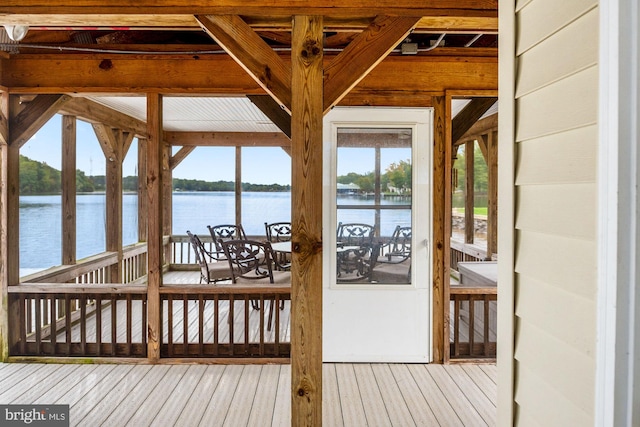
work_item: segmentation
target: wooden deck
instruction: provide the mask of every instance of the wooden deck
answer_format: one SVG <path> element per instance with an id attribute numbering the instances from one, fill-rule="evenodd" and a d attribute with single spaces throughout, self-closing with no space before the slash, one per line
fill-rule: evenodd
<path id="1" fill-rule="evenodd" d="M 290 426 L 290 365 L 167 365 L 98 364 L 90 365 L 68 364 L 11 364 L 0 364 L 0 404 L 70 404 L 70 425 L 75 426 L 256 426 Z M 496 368 L 494 364 L 471 365 L 371 364 L 323 364 L 323 426 L 492 426 L 496 424 Z"/>

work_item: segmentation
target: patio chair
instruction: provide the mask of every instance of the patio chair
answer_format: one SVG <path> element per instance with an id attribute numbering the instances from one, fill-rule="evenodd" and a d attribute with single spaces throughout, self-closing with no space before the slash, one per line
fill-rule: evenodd
<path id="1" fill-rule="evenodd" d="M 287 242 L 291 241 L 292 235 L 292 227 L 291 222 L 281 222 L 269 223 L 265 222 L 265 229 L 267 241 L 271 243 L 283 242 Z M 289 270 L 291 266 L 291 260 L 290 253 L 282 252 L 275 252 L 275 254 L 278 264 L 279 269 Z"/>
<path id="2" fill-rule="evenodd" d="M 247 284 L 252 285 L 256 284 L 273 285 L 291 285 L 291 272 L 276 270 L 274 264 L 275 258 L 270 243 L 251 240 L 228 240 L 221 243 L 232 272 L 232 280 L 234 284 Z M 267 330 L 271 330 L 274 300 L 270 301 Z M 259 303 L 253 307 L 260 310 Z M 284 308 L 282 303 L 280 308 Z"/>
<path id="3" fill-rule="evenodd" d="M 337 282 L 370 281 L 372 272 L 376 262 L 377 250 L 374 243 L 375 227 L 369 224 L 357 223 L 339 223 L 337 230 Z"/>
<path id="4" fill-rule="evenodd" d="M 292 236 L 292 226 L 291 222 L 279 222 L 269 223 L 265 222 L 265 229 L 267 240 L 272 243 L 275 242 L 279 242 L 290 241 Z"/>
<path id="5" fill-rule="evenodd" d="M 225 260 L 220 260 L 221 255 L 223 259 L 224 259 L 223 254 L 216 253 L 215 251 L 208 251 L 203 243 L 198 236 L 187 231 L 192 247 L 193 247 L 196 260 L 200 267 L 200 271 L 201 275 L 200 279 L 200 283 L 215 283 L 219 281 L 232 279 L 232 273 L 229 264 Z"/>
<path id="6" fill-rule="evenodd" d="M 246 239 L 246 234 L 241 224 L 223 224 L 214 226 L 208 225 L 207 227 L 215 245 L 219 260 L 225 260 L 224 251 L 222 246 L 222 242 L 230 240 Z"/>
<path id="7" fill-rule="evenodd" d="M 411 273 L 411 266 L 410 262 L 411 256 L 411 248 L 412 230 L 410 226 L 401 226 L 397 225 L 390 239 L 386 242 L 381 242 L 375 246 L 377 251 L 375 271 L 373 273 L 378 281 L 382 281 L 390 283 L 410 283 Z"/>

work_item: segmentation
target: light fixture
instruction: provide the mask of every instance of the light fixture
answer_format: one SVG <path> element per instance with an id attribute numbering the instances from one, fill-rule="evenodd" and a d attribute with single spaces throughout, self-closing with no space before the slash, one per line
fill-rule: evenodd
<path id="1" fill-rule="evenodd" d="M 9 25 L 5 24 L 4 26 L 8 36 L 11 40 L 16 41 L 21 41 L 26 35 L 30 27 L 26 25 Z"/>

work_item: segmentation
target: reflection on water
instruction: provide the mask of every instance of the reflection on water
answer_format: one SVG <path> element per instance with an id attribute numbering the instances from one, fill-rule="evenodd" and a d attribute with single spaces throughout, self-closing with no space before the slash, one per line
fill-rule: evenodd
<path id="1" fill-rule="evenodd" d="M 61 195 L 49 196 L 20 196 L 20 267 L 23 274 L 29 269 L 41 269 L 61 264 Z M 173 196 L 173 208 L 172 217 L 174 234 L 186 234 L 187 229 L 197 234 L 208 234 L 207 225 L 235 223 L 235 205 L 234 192 L 176 192 Z M 76 216 L 77 226 L 76 241 L 77 259 L 79 259 L 105 251 L 105 229 L 106 219 L 105 194 L 78 194 L 76 204 Z M 247 234 L 261 236 L 265 234 L 264 222 L 291 221 L 291 192 L 243 192 L 242 197 L 242 223 Z M 124 194 L 123 199 L 123 245 L 137 242 L 137 194 Z M 396 225 L 408 225 L 410 221 L 410 210 L 393 210 L 381 212 L 382 235 L 391 234 Z M 373 223 L 373 210 L 363 210 L 349 212 L 349 218 L 344 218 L 344 222 L 366 222 Z M 338 202 L 348 204 L 358 203 L 373 204 L 373 199 L 346 197 Z"/>

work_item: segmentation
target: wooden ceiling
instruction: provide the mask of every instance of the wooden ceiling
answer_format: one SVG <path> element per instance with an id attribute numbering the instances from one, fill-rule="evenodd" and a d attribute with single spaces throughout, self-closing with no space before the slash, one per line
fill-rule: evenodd
<path id="1" fill-rule="evenodd" d="M 19 53 L 109 52 L 118 51 L 130 53 L 151 52 L 220 52 L 224 51 L 201 27 L 196 15 L 236 15 L 245 22 L 274 49 L 287 50 L 291 45 L 291 15 L 324 15 L 324 49 L 341 51 L 378 16 L 395 16 L 418 17 L 419 21 L 406 41 L 415 45 L 411 46 L 419 55 L 428 53 L 436 44 L 441 47 L 474 49 L 497 48 L 497 0 L 423 1 L 364 0 L 347 2 L 338 1 L 261 0 L 255 1 L 194 1 L 116 0 L 112 1 L 82 0 L 72 2 L 54 1 L 43 2 L 35 0 L 4 0 L 0 6 L 0 23 L 4 25 L 27 25 L 31 29 L 19 44 Z M 391 54 L 402 54 L 399 45 Z M 10 50 L 7 45 L 0 50 Z"/>

